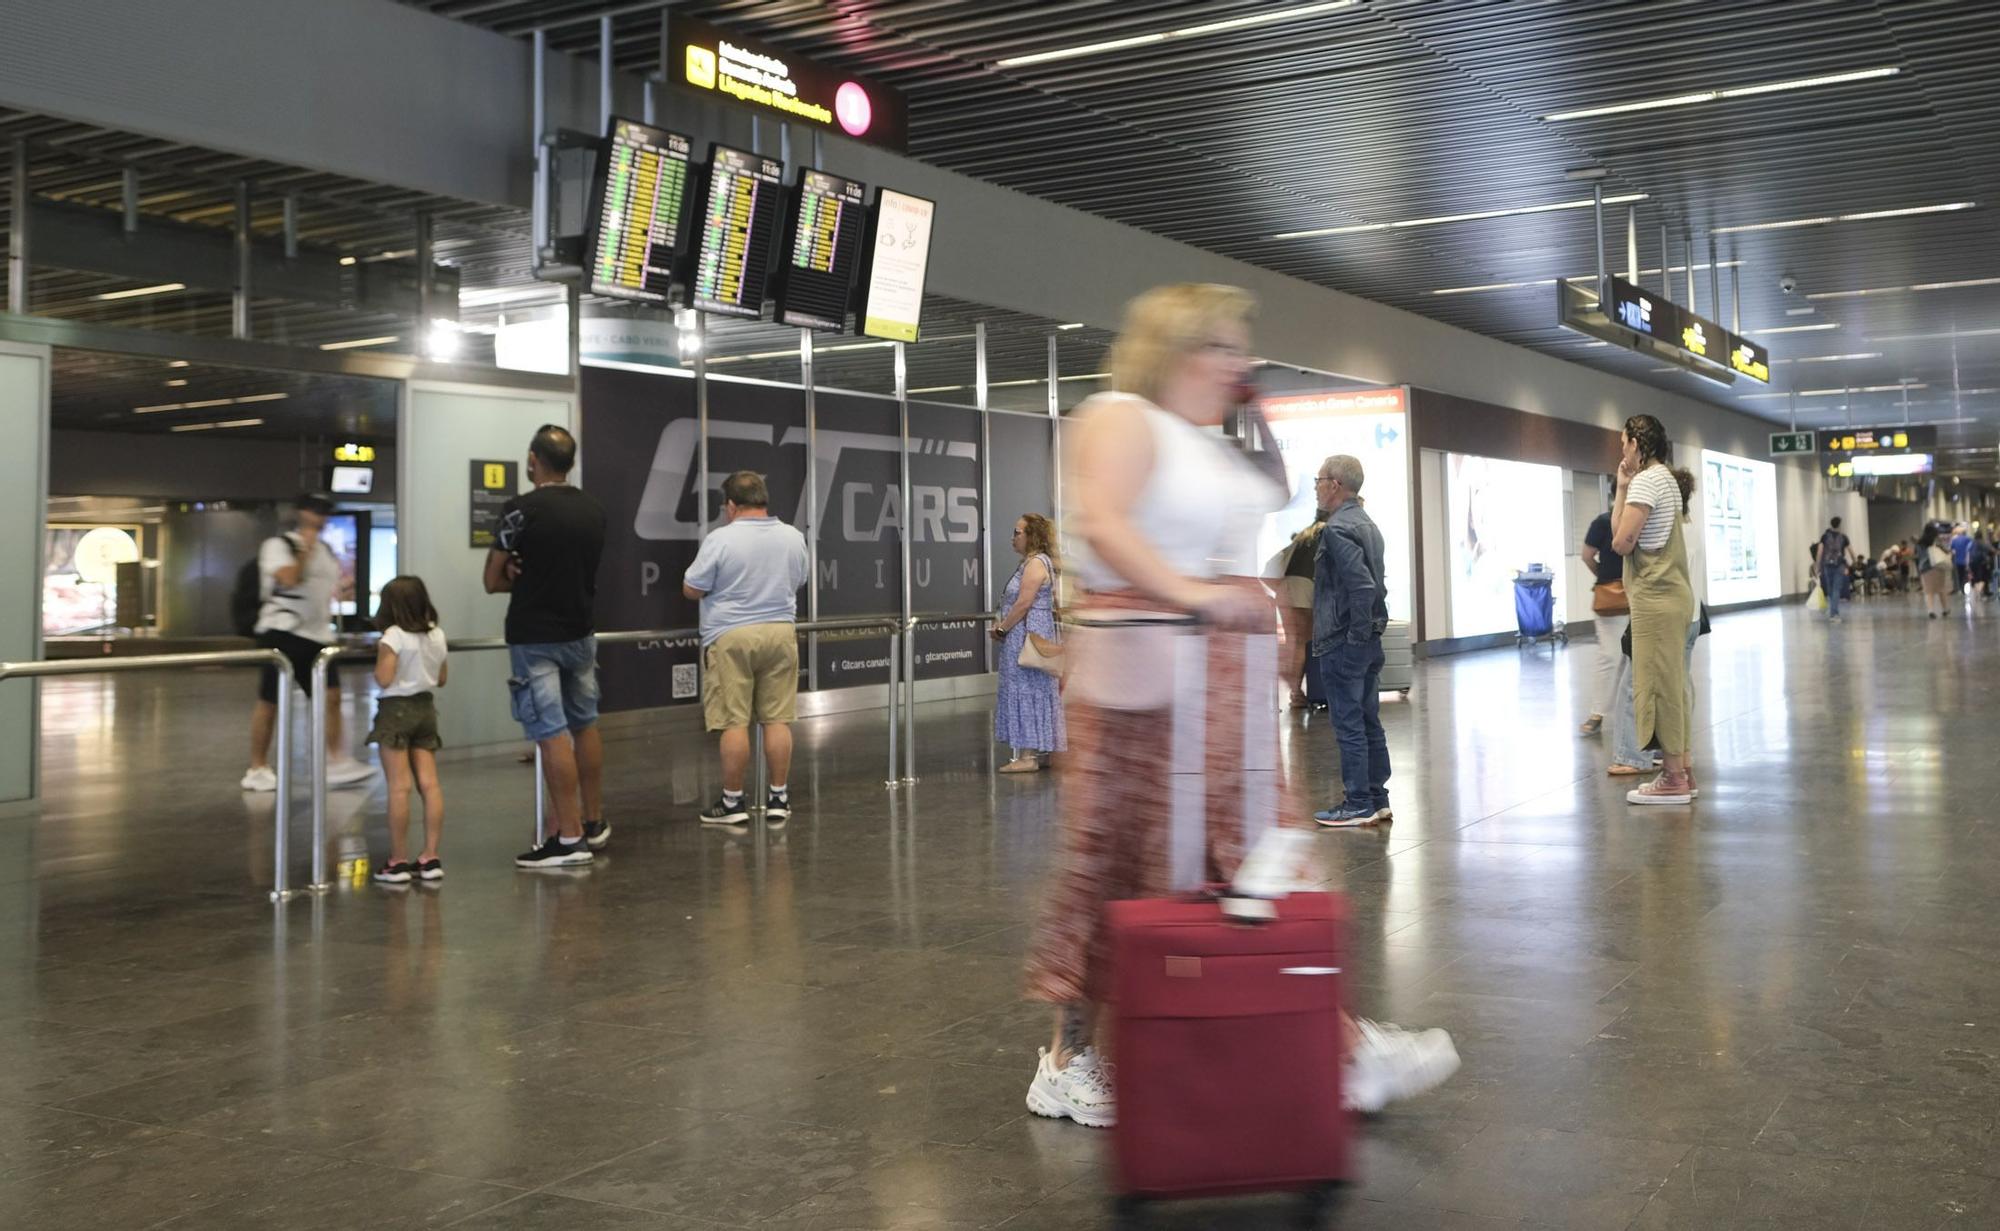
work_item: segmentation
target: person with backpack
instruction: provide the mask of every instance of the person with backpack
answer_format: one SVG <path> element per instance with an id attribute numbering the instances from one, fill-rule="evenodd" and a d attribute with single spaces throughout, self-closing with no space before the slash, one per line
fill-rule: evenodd
<path id="1" fill-rule="evenodd" d="M 445 803 L 438 777 L 435 753 L 441 746 L 433 691 L 448 682 L 447 641 L 426 588 L 419 577 L 404 575 L 392 579 L 382 590 L 376 622 L 380 634 L 374 676 L 378 687 L 376 716 L 367 741 L 377 745 L 388 787 L 389 859 L 372 876 L 381 885 L 407 885 L 414 879 L 433 885 L 444 879 L 439 848 Z M 424 804 L 425 844 L 414 862 L 408 855 L 409 797 L 413 785 Z"/>
<path id="2" fill-rule="evenodd" d="M 1817 544 L 1816 563 L 1820 585 L 1827 600 L 1829 623 L 1841 623 L 1840 602 L 1846 582 L 1848 560 L 1850 553 L 1850 540 L 1841 529 L 1841 518 L 1833 517 L 1828 528 L 1822 535 Z"/>
<path id="3" fill-rule="evenodd" d="M 1948 594 L 1953 575 L 1953 565 L 1947 541 L 1938 522 L 1927 522 L 1916 546 L 1916 566 L 1928 620 L 1942 618 L 1948 613 Z"/>
<path id="4" fill-rule="evenodd" d="M 277 649 L 290 661 L 296 683 L 311 699 L 313 662 L 321 649 L 334 641 L 333 606 L 346 584 L 338 560 L 320 535 L 334 506 L 329 496 L 315 493 L 298 498 L 294 529 L 263 541 L 255 561 L 258 577 L 258 606 L 249 631 L 260 648 Z M 277 777 L 269 756 L 276 725 L 279 672 L 268 666 L 260 672 L 259 691 L 250 729 L 251 764 L 239 784 L 244 791 L 276 791 Z M 373 781 L 374 769 L 356 760 L 346 748 L 337 668 L 329 663 L 325 698 L 329 786 L 358 786 Z"/>

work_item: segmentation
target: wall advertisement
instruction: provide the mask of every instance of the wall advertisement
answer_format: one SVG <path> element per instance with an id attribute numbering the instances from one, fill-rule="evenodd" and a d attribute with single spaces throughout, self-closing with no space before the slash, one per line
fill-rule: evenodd
<path id="1" fill-rule="evenodd" d="M 1707 601 L 1713 606 L 1777 598 L 1781 589 L 1776 471 L 1771 463 L 1703 449 L 1696 498 L 1700 502 L 1708 580 Z"/>
<path id="2" fill-rule="evenodd" d="M 1259 558 L 1266 561 L 1265 573 L 1273 578 L 1283 571 L 1283 554 L 1294 535 L 1312 523 L 1315 516 L 1315 475 L 1328 455 L 1353 455 L 1362 463 L 1364 508 L 1384 535 L 1387 596 L 1391 620 L 1407 621 L 1411 618 L 1413 565 L 1406 395 L 1400 387 L 1271 396 L 1258 402 L 1284 455 L 1290 497 L 1285 507 L 1267 518 L 1259 539 Z"/>
<path id="3" fill-rule="evenodd" d="M 895 402 L 819 392 L 816 491 L 807 494 L 807 436 L 801 390 L 712 379 L 709 388 L 709 482 L 698 479 L 700 447 L 693 380 L 684 377 L 587 366 L 583 369 L 580 456 L 586 487 L 607 506 L 608 536 L 599 574 L 596 616 L 600 629 L 694 628 L 699 610 L 680 593 L 681 580 L 700 543 L 699 492 L 708 492 L 711 526 L 721 524 L 719 484 L 736 469 L 765 473 L 774 514 L 804 528 L 810 507 L 820 528 L 816 577 L 822 619 L 893 613 L 901 606 L 899 423 Z M 981 607 L 978 421 L 971 409 L 912 406 L 912 604 L 918 612 L 977 612 Z M 699 696 L 698 641 L 691 636 L 667 642 L 605 647 L 600 656 L 604 708 L 618 710 L 691 702 Z M 888 639 L 827 636 L 821 639 L 819 685 L 834 688 L 887 680 Z M 979 627 L 926 631 L 918 638 L 919 679 L 977 672 L 985 667 Z"/>
<path id="4" fill-rule="evenodd" d="M 1456 638 L 1516 631 L 1515 575 L 1535 563 L 1553 570 L 1554 611 L 1565 612 L 1565 570 L 1564 474 L 1559 467 L 1452 453 L 1445 455 L 1449 589 L 1451 620 L 1449 635 Z"/>

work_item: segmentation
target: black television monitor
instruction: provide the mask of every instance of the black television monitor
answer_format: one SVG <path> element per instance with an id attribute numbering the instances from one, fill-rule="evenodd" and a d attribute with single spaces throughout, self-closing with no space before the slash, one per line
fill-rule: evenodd
<path id="1" fill-rule="evenodd" d="M 867 251 L 861 263 L 857 330 L 862 336 L 914 343 L 918 340 L 936 202 L 886 188 L 878 189 L 875 207 L 871 212 Z"/>
<path id="2" fill-rule="evenodd" d="M 787 223 L 780 244 L 773 284 L 777 323 L 800 328 L 837 331 L 844 328 L 866 227 L 865 184 L 806 167 L 788 194 Z"/>
<path id="3" fill-rule="evenodd" d="M 593 294 L 659 304 L 668 303 L 676 256 L 684 245 L 691 184 L 690 139 L 681 134 L 624 119 L 613 118 L 592 181 L 585 246 L 587 289 Z"/>
<path id="4" fill-rule="evenodd" d="M 707 170 L 702 179 L 691 221 L 689 265 L 685 289 L 685 306 L 706 312 L 749 318 L 761 317 L 764 294 L 768 281 L 771 246 L 781 205 L 783 163 L 716 143 L 712 145 Z"/>

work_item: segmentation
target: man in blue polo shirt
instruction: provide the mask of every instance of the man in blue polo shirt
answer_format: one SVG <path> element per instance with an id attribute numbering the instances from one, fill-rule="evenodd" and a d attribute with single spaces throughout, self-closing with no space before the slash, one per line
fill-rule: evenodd
<path id="1" fill-rule="evenodd" d="M 1960 523 L 1955 526 L 1950 543 L 1950 548 L 1954 569 L 1954 592 L 1964 592 L 1970 578 L 1970 560 L 1973 540 L 1965 523 Z"/>
<path id="2" fill-rule="evenodd" d="M 719 733 L 723 778 L 722 798 L 699 815 L 705 824 L 742 825 L 750 818 L 743 791 L 751 753 L 749 726 L 754 719 L 763 730 L 770 781 L 764 809 L 767 823 L 789 819 L 788 777 L 799 665 L 795 624 L 797 592 L 809 578 L 809 552 L 799 530 L 769 514 L 766 480 L 754 471 L 738 471 L 723 482 L 725 524 L 709 532 L 684 578 L 683 594 L 700 603 L 704 718 L 707 730 Z"/>

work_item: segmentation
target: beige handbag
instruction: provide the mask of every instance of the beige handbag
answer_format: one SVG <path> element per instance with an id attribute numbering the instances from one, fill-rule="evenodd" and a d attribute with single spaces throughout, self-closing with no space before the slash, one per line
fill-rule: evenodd
<path id="1" fill-rule="evenodd" d="M 1018 666 L 1061 677 L 1066 665 L 1066 656 L 1061 642 L 1042 637 L 1030 631 L 1017 658 Z"/>

